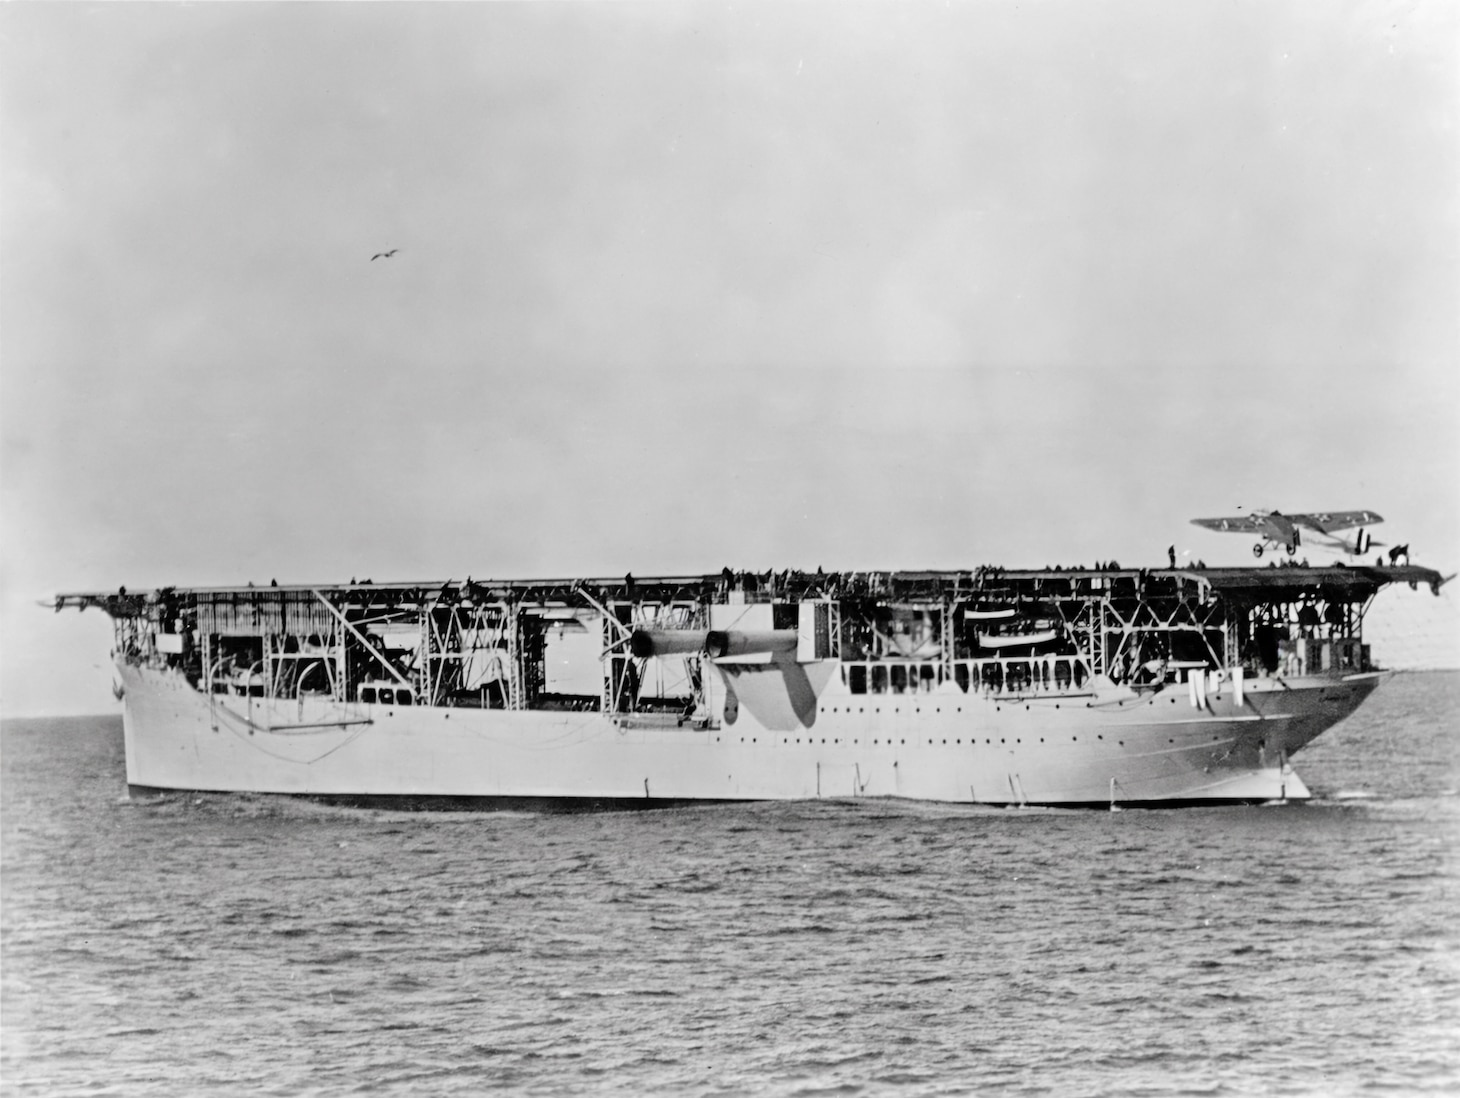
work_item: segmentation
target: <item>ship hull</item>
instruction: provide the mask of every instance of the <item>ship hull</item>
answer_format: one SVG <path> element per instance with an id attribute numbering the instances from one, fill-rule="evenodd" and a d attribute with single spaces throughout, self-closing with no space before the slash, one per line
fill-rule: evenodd
<path id="1" fill-rule="evenodd" d="M 1029 697 L 961 692 L 951 682 L 930 693 L 852 695 L 827 660 L 808 697 L 781 708 L 742 705 L 733 723 L 569 711 L 343 704 L 321 697 L 287 701 L 201 693 L 178 671 L 122 662 L 127 778 L 133 789 L 290 794 L 351 803 L 490 807 L 629 808 L 698 802 L 880 797 L 1000 805 L 1173 805 L 1303 799 L 1310 794 L 1288 763 L 1292 754 L 1357 708 L 1381 680 L 1376 674 L 1263 681 L 1198 695 L 1181 683 L 1143 692 L 1120 688 Z"/>

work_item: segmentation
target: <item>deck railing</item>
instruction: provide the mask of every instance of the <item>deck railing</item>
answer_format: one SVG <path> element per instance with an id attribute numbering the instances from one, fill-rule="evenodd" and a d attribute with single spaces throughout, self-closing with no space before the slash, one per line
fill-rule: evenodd
<path id="1" fill-rule="evenodd" d="M 963 693 L 1065 695 L 1090 694 L 1092 674 L 1088 661 L 1080 655 L 1041 655 L 1035 656 L 953 660 L 949 665 L 933 660 L 896 660 L 844 661 L 841 666 L 841 680 L 851 694 L 930 694 L 951 684 Z"/>

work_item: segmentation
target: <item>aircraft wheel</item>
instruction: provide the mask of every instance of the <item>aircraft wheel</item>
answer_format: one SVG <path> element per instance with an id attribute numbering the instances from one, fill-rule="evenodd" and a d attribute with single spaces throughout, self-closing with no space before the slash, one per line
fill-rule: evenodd
<path id="1" fill-rule="evenodd" d="M 1262 543 L 1256 543 L 1253 547 L 1253 556 L 1260 558 L 1263 554 L 1263 547 Z"/>
<path id="2" fill-rule="evenodd" d="M 1286 554 L 1291 557 L 1295 555 L 1297 547 L 1296 543 L 1286 545 Z"/>

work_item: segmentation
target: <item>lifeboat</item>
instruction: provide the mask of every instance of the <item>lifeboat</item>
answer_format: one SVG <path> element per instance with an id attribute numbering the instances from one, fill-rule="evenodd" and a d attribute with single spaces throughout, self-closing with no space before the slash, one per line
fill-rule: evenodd
<path id="1" fill-rule="evenodd" d="M 985 607 L 964 607 L 963 616 L 966 621 L 988 621 L 1011 620 L 1017 616 L 1017 611 L 1011 607 L 983 606 Z"/>
<path id="2" fill-rule="evenodd" d="M 1052 642 L 1058 637 L 1058 630 L 1048 629 L 1035 632 L 1019 634 L 996 634 L 978 633 L 979 645 L 984 648 L 995 649 L 1035 646 Z"/>

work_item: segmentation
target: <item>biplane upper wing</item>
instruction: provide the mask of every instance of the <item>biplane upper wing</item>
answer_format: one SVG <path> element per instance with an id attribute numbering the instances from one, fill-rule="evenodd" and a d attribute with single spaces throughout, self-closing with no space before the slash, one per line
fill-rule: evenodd
<path id="1" fill-rule="evenodd" d="M 1324 512 L 1287 515 L 1291 521 L 1324 534 L 1357 526 L 1371 526 L 1383 521 L 1382 516 L 1367 510 L 1342 512 Z"/>
<path id="2" fill-rule="evenodd" d="M 1236 532 L 1285 538 L 1287 531 L 1268 515 L 1259 513 L 1250 513 L 1243 516 L 1215 518 L 1200 518 L 1191 520 L 1193 524 L 1221 532 Z"/>

